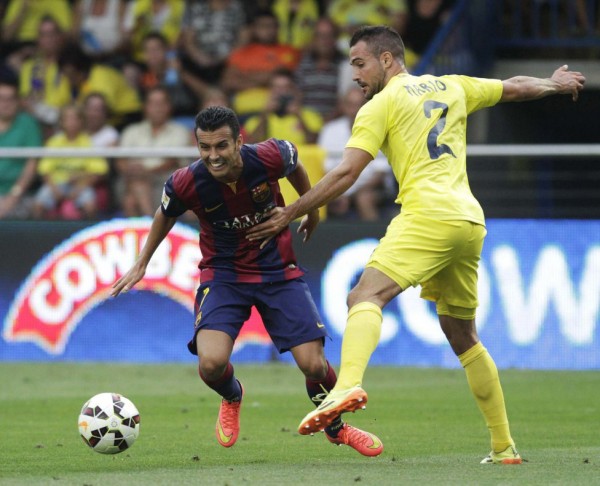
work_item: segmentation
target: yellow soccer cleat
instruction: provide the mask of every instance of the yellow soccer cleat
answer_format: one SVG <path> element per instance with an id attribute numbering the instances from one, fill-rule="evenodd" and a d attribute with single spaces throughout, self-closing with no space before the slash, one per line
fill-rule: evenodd
<path id="1" fill-rule="evenodd" d="M 520 455 L 514 446 L 510 446 L 503 451 L 498 453 L 493 451 L 481 461 L 481 464 L 505 464 L 509 465 L 516 464 L 522 464 L 522 459 Z"/>
<path id="2" fill-rule="evenodd" d="M 299 426 L 298 431 L 301 435 L 308 435 L 323 430 L 333 422 L 338 417 L 343 413 L 349 412 L 353 412 L 358 409 L 365 409 L 368 397 L 366 392 L 358 385 L 349 389 L 336 391 L 331 392 L 314 411 L 305 416 Z"/>

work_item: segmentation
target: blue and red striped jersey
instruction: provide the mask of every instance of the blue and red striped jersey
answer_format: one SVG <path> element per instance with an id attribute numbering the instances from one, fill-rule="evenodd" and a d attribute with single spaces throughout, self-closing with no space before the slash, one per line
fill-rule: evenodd
<path id="1" fill-rule="evenodd" d="M 274 238 L 261 250 L 259 242 L 251 242 L 245 238 L 248 229 L 266 219 L 265 215 L 272 207 L 285 205 L 278 180 L 288 175 L 296 169 L 298 158 L 297 148 L 289 141 L 270 139 L 261 143 L 242 145 L 241 150 L 243 168 L 234 190 L 230 185 L 220 182 L 214 178 L 200 159 L 187 166 L 174 172 L 165 184 L 161 209 L 167 217 L 178 217 L 188 210 L 193 211 L 200 222 L 200 247 L 202 258 L 199 265 L 201 282 L 212 281 L 258 283 L 288 280 L 302 276 L 305 272 L 298 267 L 292 244 L 291 232 L 288 227 Z"/>

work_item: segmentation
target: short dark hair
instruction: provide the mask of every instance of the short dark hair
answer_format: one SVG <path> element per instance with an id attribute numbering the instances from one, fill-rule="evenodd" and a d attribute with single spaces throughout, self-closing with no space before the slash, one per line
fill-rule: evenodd
<path id="1" fill-rule="evenodd" d="M 270 80 L 274 79 L 276 77 L 285 77 L 290 79 L 296 84 L 297 84 L 295 72 L 285 67 L 280 67 L 278 68 L 277 68 L 271 73 Z"/>
<path id="2" fill-rule="evenodd" d="M 64 33 L 62 28 L 58 21 L 54 16 L 47 14 L 43 15 L 39 21 L 38 26 L 39 30 L 39 26 L 43 23 L 53 23 L 59 33 Z"/>
<path id="3" fill-rule="evenodd" d="M 18 95 L 19 91 L 19 84 L 18 79 L 16 76 L 2 75 L 4 76 L 0 76 L 0 86 L 8 86 L 13 89 L 17 92 Z"/>
<path id="4" fill-rule="evenodd" d="M 261 18 L 266 17 L 270 18 L 274 20 L 279 24 L 279 19 L 277 16 L 271 9 L 267 8 L 261 8 L 254 12 L 250 22 L 254 23 L 257 19 Z"/>
<path id="5" fill-rule="evenodd" d="M 167 38 L 161 33 L 158 31 L 152 31 L 148 33 L 142 38 L 142 43 L 144 43 L 148 40 L 157 40 L 166 48 L 170 47 L 169 46 L 169 42 Z"/>
<path id="6" fill-rule="evenodd" d="M 79 45 L 75 43 L 70 43 L 63 48 L 58 58 L 58 65 L 61 69 L 67 66 L 75 67 L 79 72 L 83 72 L 87 74 L 90 72 L 93 65 L 93 61 L 91 57 L 85 53 Z"/>
<path id="7" fill-rule="evenodd" d="M 146 103 L 151 95 L 156 92 L 162 93 L 165 97 L 169 104 L 173 104 L 171 91 L 167 85 L 161 83 L 151 87 L 146 90 L 143 94 L 143 103 Z"/>
<path id="8" fill-rule="evenodd" d="M 103 104 L 105 113 L 107 117 L 111 116 L 111 112 L 106 96 L 102 93 L 98 91 L 94 91 L 87 94 L 84 99 L 82 105 L 85 107 L 89 101 L 94 98 L 100 99 Z"/>
<path id="9" fill-rule="evenodd" d="M 350 48 L 361 41 L 366 43 L 371 53 L 378 57 L 384 52 L 390 52 L 394 58 L 404 63 L 404 58 L 405 52 L 403 40 L 397 31 L 390 27 L 381 25 L 375 26 L 364 26 L 355 31 L 350 41 Z"/>
<path id="10" fill-rule="evenodd" d="M 214 131 L 224 126 L 228 126 L 231 130 L 233 138 L 237 139 L 240 133 L 240 126 L 238 118 L 235 112 L 229 108 L 221 106 L 211 106 L 200 111 L 195 118 L 195 134 L 198 129 L 205 131 Z"/>

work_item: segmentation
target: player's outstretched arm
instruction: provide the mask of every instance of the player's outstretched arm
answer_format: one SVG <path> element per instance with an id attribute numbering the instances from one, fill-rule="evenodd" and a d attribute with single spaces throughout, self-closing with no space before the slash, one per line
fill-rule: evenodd
<path id="1" fill-rule="evenodd" d="M 142 279 L 145 274 L 146 268 L 152 256 L 162 241 L 168 235 L 178 218 L 166 217 L 159 206 L 155 214 L 147 240 L 136 261 L 129 271 L 114 283 L 112 287 L 111 296 L 115 297 L 130 290 L 134 285 Z"/>
<path id="2" fill-rule="evenodd" d="M 503 93 L 500 101 L 504 102 L 533 100 L 556 94 L 564 94 L 572 96 L 573 101 L 577 101 L 579 93 L 584 87 L 585 82 L 585 78 L 582 73 L 574 71 L 569 71 L 567 65 L 563 65 L 556 70 L 550 78 L 540 78 L 525 76 L 518 76 L 502 81 L 503 87 Z"/>
<path id="3" fill-rule="evenodd" d="M 328 203 L 342 194 L 351 187 L 364 169 L 373 158 L 369 153 L 361 149 L 353 148 L 347 148 L 344 152 L 343 158 L 339 165 L 327 174 L 311 189 L 290 205 L 283 208 L 275 208 L 270 215 L 269 219 L 251 228 L 247 233 L 246 238 L 252 241 L 259 240 L 265 240 L 261 246 L 285 228 L 292 221 Z"/>

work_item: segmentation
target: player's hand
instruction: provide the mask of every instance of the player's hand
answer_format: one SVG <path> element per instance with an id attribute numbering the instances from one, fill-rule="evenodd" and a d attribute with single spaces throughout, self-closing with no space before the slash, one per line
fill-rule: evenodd
<path id="1" fill-rule="evenodd" d="M 583 88 L 586 80 L 584 75 L 582 73 L 568 70 L 568 65 L 563 65 L 554 72 L 551 78 L 558 86 L 558 92 L 562 94 L 571 94 L 573 101 L 577 101 L 579 93 Z"/>
<path id="2" fill-rule="evenodd" d="M 140 263 L 141 262 L 136 262 L 129 271 L 114 283 L 112 287 L 111 294 L 109 294 L 113 297 L 117 297 L 121 293 L 125 293 L 129 291 L 132 287 L 144 277 L 146 269 L 146 266 Z"/>
<path id="3" fill-rule="evenodd" d="M 304 233 L 303 242 L 307 242 L 316 228 L 319 223 L 320 219 L 319 213 L 318 209 L 311 212 L 304 216 L 297 230 L 298 234 Z"/>
<path id="4" fill-rule="evenodd" d="M 260 250 L 275 236 L 285 229 L 289 224 L 291 220 L 290 212 L 287 207 L 275 207 L 268 214 L 269 219 L 249 229 L 246 235 L 246 239 L 253 241 L 258 241 L 263 240 L 260 246 Z"/>

